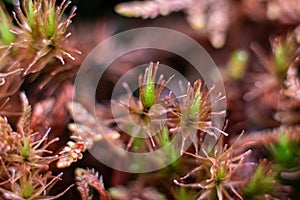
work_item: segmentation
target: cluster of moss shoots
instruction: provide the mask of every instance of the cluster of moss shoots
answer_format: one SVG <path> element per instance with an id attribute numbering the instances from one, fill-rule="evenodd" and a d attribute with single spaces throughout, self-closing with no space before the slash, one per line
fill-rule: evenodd
<path id="1" fill-rule="evenodd" d="M 6 109 L 4 113 L 8 113 L 11 97 L 17 95 L 23 103 L 23 110 L 14 131 L 9 122 L 7 116 L 3 115 L 0 120 L 0 197 L 6 199 L 55 199 L 63 195 L 71 186 L 66 187 L 64 191 L 54 197 L 48 195 L 52 186 L 62 177 L 62 173 L 52 176 L 49 167 L 52 162 L 56 162 L 57 168 L 65 168 L 83 157 L 83 153 L 88 149 L 92 148 L 93 144 L 101 140 L 110 140 L 124 144 L 124 149 L 139 152 L 146 151 L 150 152 L 163 147 L 170 143 L 173 137 L 177 134 L 181 134 L 180 154 L 194 161 L 195 168 L 179 179 L 181 165 L 185 165 L 184 160 L 171 165 L 172 171 L 178 173 L 170 185 L 181 187 L 174 195 L 174 199 L 259 199 L 272 196 L 277 196 L 282 185 L 293 185 L 300 177 L 299 129 L 279 129 L 276 140 L 264 146 L 268 153 L 268 160 L 249 161 L 252 152 L 251 148 L 242 151 L 237 142 L 244 139 L 243 133 L 231 145 L 223 144 L 223 138 L 229 134 L 214 125 L 213 118 L 225 114 L 226 111 L 212 112 L 212 104 L 224 99 L 219 95 L 214 100 L 210 98 L 213 88 L 206 88 L 202 81 L 198 80 L 188 85 L 182 96 L 176 97 L 171 93 L 165 96 L 162 95 L 172 77 L 167 80 L 162 78 L 156 79 L 158 64 L 151 63 L 144 73 L 138 77 L 139 93 L 137 99 L 130 94 L 129 104 L 119 101 L 117 105 L 127 110 L 129 114 L 114 120 L 129 130 L 138 134 L 146 133 L 149 137 L 141 140 L 131 136 L 126 145 L 122 138 L 122 134 L 106 125 L 99 123 L 103 132 L 99 132 L 97 120 L 78 103 L 74 102 L 73 106 L 66 106 L 77 125 L 70 123 L 68 128 L 73 134 L 66 146 L 56 155 L 47 149 L 58 138 L 48 141 L 50 130 L 44 134 L 33 131 L 30 124 L 31 108 L 26 97 L 21 91 L 22 85 L 35 80 L 43 73 L 49 73 L 49 69 L 45 70 L 49 64 L 59 60 L 64 64 L 66 58 L 74 59 L 71 54 L 80 52 L 68 49 L 65 43 L 69 35 L 67 30 L 76 9 L 72 9 L 69 16 L 64 18 L 63 14 L 70 2 L 63 0 L 58 6 L 56 0 L 22 0 L 13 14 L 14 20 L 10 16 L 1 2 L 0 9 L 0 86 L 7 86 L 4 93 L 0 95 L 1 108 Z M 287 36 L 286 40 L 278 43 L 274 50 L 274 56 L 268 60 L 268 71 L 275 79 L 268 87 L 279 87 L 283 85 L 289 65 L 295 58 L 294 53 L 293 36 Z M 110 199 L 122 192 L 117 188 L 110 189 L 110 194 L 105 191 L 102 179 L 97 172 L 91 170 L 77 169 L 75 173 L 77 187 L 83 199 L 91 199 L 91 187 L 98 191 L 102 199 Z M 243 78 L 245 63 L 248 57 L 244 52 L 235 52 L 230 62 L 228 72 L 230 77 L 237 80 Z M 217 143 L 210 153 L 201 148 L 203 138 L 207 135 L 214 136 L 222 134 Z M 177 153 L 172 148 L 165 152 L 166 157 L 176 160 Z M 12 76 L 17 76 L 21 84 L 14 85 L 8 80 Z M 189 148 L 185 145 L 188 140 L 192 141 L 193 148 Z M 246 176 L 241 176 L 243 169 L 248 169 Z M 153 136 L 152 132 L 158 130 L 159 134 Z M 158 195 L 159 199 L 165 199 L 164 195 Z M 62 66 L 58 64 L 51 72 Z M 79 112 L 80 119 L 74 119 Z M 17 116 L 21 113 L 12 113 Z"/>

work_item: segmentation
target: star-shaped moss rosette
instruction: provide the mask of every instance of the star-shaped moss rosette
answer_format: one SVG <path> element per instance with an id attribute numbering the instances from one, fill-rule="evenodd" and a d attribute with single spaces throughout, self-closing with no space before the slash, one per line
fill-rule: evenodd
<path id="1" fill-rule="evenodd" d="M 71 53 L 79 53 L 78 51 L 68 47 L 67 40 L 71 33 L 68 33 L 68 28 L 71 23 L 71 19 L 75 16 L 76 7 L 73 7 L 69 15 L 65 19 L 64 15 L 66 8 L 70 5 L 71 1 L 63 0 L 58 6 L 56 0 L 21 0 L 20 5 L 21 3 L 23 9 L 17 6 L 14 15 L 18 26 L 11 27 L 12 31 L 16 36 L 16 41 L 14 42 L 14 46 L 21 55 L 16 55 L 16 62 L 23 61 L 22 67 L 24 67 L 24 75 L 41 71 L 54 57 L 60 60 L 63 65 L 65 62 L 65 56 L 74 59 Z"/>
<path id="2" fill-rule="evenodd" d="M 49 196 L 49 191 L 54 184 L 59 180 L 63 173 L 53 177 L 49 168 L 50 163 L 58 159 L 58 155 L 52 155 L 51 151 L 47 150 L 48 146 L 59 139 L 57 138 L 47 142 L 49 131 L 43 135 L 32 131 L 30 124 L 31 108 L 28 103 L 26 96 L 22 94 L 21 98 L 23 102 L 23 114 L 17 124 L 17 131 L 14 131 L 11 127 L 6 118 L 0 116 L 0 163 L 1 167 L 0 174 L 0 193 L 4 199 L 13 199 L 20 200 L 27 199 L 31 200 L 42 199 L 48 200 L 57 198 L 63 195 L 71 186 L 67 188 L 60 194 L 53 196 Z"/>
<path id="3" fill-rule="evenodd" d="M 194 169 L 188 174 L 181 178 L 181 181 L 174 180 L 174 183 L 180 186 L 185 187 L 192 188 L 200 190 L 199 194 L 198 199 L 233 199 L 232 195 L 239 199 L 244 199 L 241 195 L 240 187 L 244 185 L 250 180 L 246 178 L 241 178 L 242 176 L 238 175 L 238 171 L 250 165 L 250 167 L 254 163 L 247 163 L 246 158 L 251 154 L 251 149 L 243 153 L 236 155 L 235 156 L 234 151 L 235 147 L 234 142 L 229 148 L 228 145 L 223 146 L 220 141 L 217 144 L 214 148 L 211 154 L 206 153 L 205 150 L 201 150 L 206 154 L 203 156 L 187 153 L 189 155 L 194 156 L 199 163 L 199 166 Z M 185 180 L 189 179 L 190 178 L 195 181 L 191 183 L 184 183 Z"/>
<path id="4" fill-rule="evenodd" d="M 210 98 L 213 88 L 209 88 L 208 92 L 200 80 L 195 81 L 193 88 L 189 83 L 186 91 L 181 91 L 188 93 L 176 97 L 169 89 L 167 85 L 173 77 L 172 75 L 168 80 L 163 80 L 163 73 L 157 81 L 156 76 L 158 68 L 158 62 L 153 69 L 154 64 L 151 62 L 143 75 L 139 75 L 139 93 L 138 97 L 133 97 L 133 93 L 127 84 L 123 84 L 127 92 L 127 100 L 120 100 L 119 105 L 114 105 L 118 101 L 113 101 L 113 106 L 118 106 L 116 117 L 114 119 L 122 129 L 132 134 L 128 141 L 126 149 L 129 150 L 133 146 L 137 147 L 141 151 L 145 151 L 149 150 L 150 152 L 163 146 L 161 142 L 162 135 L 170 135 L 171 139 L 177 134 L 181 134 L 182 139 L 181 150 L 181 155 L 185 151 L 186 143 L 189 138 L 193 143 L 197 155 L 201 139 L 198 135 L 208 134 L 215 137 L 220 134 L 228 135 L 213 124 L 213 118 L 223 116 L 226 111 L 212 112 L 212 105 L 224 99 L 220 94 L 212 100 Z M 149 136 L 146 138 L 138 138 L 141 134 Z M 170 91 L 164 97 L 162 92 Z"/>
<path id="5" fill-rule="evenodd" d="M 300 143 L 299 136 L 299 130 L 296 129 L 292 130 L 283 131 L 278 134 L 278 141 L 273 143 L 267 144 L 266 146 L 271 156 L 271 159 L 273 163 L 274 171 L 278 174 L 278 178 L 284 183 L 294 182 L 292 181 L 300 180 L 300 152 L 299 147 Z"/>
<path id="6" fill-rule="evenodd" d="M 17 124 L 17 133 L 12 129 L 5 118 L 1 117 L 1 125 L 2 123 L 1 132 L 1 139 L 3 147 L 6 151 L 1 151 L 1 156 L 3 160 L 9 163 L 20 164 L 25 164 L 29 167 L 33 169 L 48 169 L 50 163 L 58 158 L 58 156 L 44 156 L 47 154 L 51 154 L 52 152 L 47 150 L 47 147 L 54 142 L 58 140 L 58 138 L 56 138 L 51 141 L 46 143 L 49 131 L 45 134 L 41 135 L 31 129 L 30 121 L 31 113 L 31 108 L 26 97 L 22 92 L 21 96 L 23 104 L 23 114 Z"/>
<path id="7" fill-rule="evenodd" d="M 49 63 L 53 61 L 53 58 L 58 58 L 64 65 L 66 57 L 73 59 L 72 53 L 81 53 L 68 45 L 68 38 L 72 34 L 68 32 L 68 28 L 71 23 L 71 20 L 75 15 L 76 6 L 72 9 L 67 17 L 64 16 L 65 11 L 72 1 L 63 0 L 58 6 L 56 0 L 21 0 L 15 7 L 15 11 L 13 14 L 16 24 L 12 23 L 11 17 L 6 10 L 2 3 L 0 9 L 1 13 L 0 18 L 0 25 L 1 29 L 0 36 L 0 50 L 9 49 L 0 56 L 2 57 L 6 55 L 6 65 L 2 66 L 2 70 L 10 71 L 19 68 L 24 68 L 23 74 L 26 75 L 32 73 L 36 73 L 42 70 Z M 22 67 L 17 64 L 22 62 Z"/>
<path id="8" fill-rule="evenodd" d="M 134 97 L 132 92 L 127 84 L 125 82 L 123 85 L 127 91 L 127 96 L 123 99 L 113 101 L 113 104 L 118 112 L 114 119 L 122 129 L 132 134 L 127 144 L 126 150 L 129 150 L 135 142 L 140 146 L 146 145 L 149 151 L 153 151 L 157 146 L 157 144 L 153 136 L 154 135 L 162 130 L 166 121 L 168 120 L 167 117 L 169 103 L 165 97 L 161 96 L 163 90 L 166 89 L 168 83 L 172 78 L 173 76 L 166 80 L 164 78 L 162 74 L 157 81 L 157 72 L 159 63 L 157 62 L 155 66 L 153 62 L 150 62 L 149 67 L 145 69 L 145 73 L 139 75 L 138 80 L 139 85 L 138 90 L 138 97 Z M 147 139 L 141 138 L 137 139 L 141 135 L 149 137 Z"/>
<path id="9" fill-rule="evenodd" d="M 254 199 L 273 198 L 272 196 L 279 190 L 278 183 L 275 178 L 275 174 L 272 170 L 272 166 L 271 163 L 266 161 L 267 160 L 262 160 L 256 168 L 249 181 L 245 186 L 243 189 L 243 195 L 244 199 Z"/>
<path id="10" fill-rule="evenodd" d="M 251 101 L 256 103 L 252 105 L 257 109 L 252 109 L 250 103 L 249 115 L 251 119 L 260 126 L 264 124 L 270 124 L 267 126 L 279 126 L 280 124 L 295 125 L 300 122 L 299 112 L 300 104 L 299 100 L 297 99 L 299 83 L 300 80 L 297 74 L 299 66 L 299 45 L 296 40 L 297 35 L 295 31 L 283 37 L 279 35 L 272 40 L 272 54 L 268 56 L 262 48 L 258 44 L 254 43 L 252 44 L 252 48 L 258 56 L 262 65 L 264 66 L 265 70 L 264 72 L 257 73 L 253 76 L 249 75 L 254 86 L 251 87 L 249 92 L 244 95 L 244 100 L 251 102 Z M 259 110 L 265 110 L 262 112 Z"/>
<path id="11" fill-rule="evenodd" d="M 6 116 L 12 116 L 21 115 L 21 109 L 19 95 L 20 87 L 26 88 L 26 92 L 33 90 L 36 92 L 50 85 L 50 89 L 46 92 L 50 96 L 53 91 L 56 84 L 75 74 L 75 65 L 67 65 L 63 66 L 66 62 L 70 62 L 75 57 L 71 56 L 80 52 L 73 47 L 68 38 L 72 34 L 68 32 L 68 28 L 71 23 L 71 19 L 75 16 L 75 7 L 66 15 L 66 10 L 69 6 L 71 1 L 62 0 L 59 5 L 55 0 L 20 0 L 14 8 L 13 18 L 7 11 L 2 1 L 0 4 L 0 83 L 0 105 L 1 109 L 0 113 Z M 51 90 L 51 85 L 54 88 Z"/>
<path id="12" fill-rule="evenodd" d="M 215 99 L 211 100 L 210 96 L 214 88 L 210 88 L 207 92 L 201 80 L 195 81 L 193 88 L 189 83 L 186 96 L 178 100 L 183 101 L 182 105 L 175 101 L 172 101 L 172 105 L 175 107 L 170 112 L 177 117 L 171 120 L 173 128 L 170 129 L 170 132 L 182 134 L 182 140 L 181 154 L 183 153 L 185 148 L 185 144 L 188 138 L 192 141 L 197 155 L 199 151 L 199 143 L 203 138 L 199 137 L 200 133 L 204 134 L 208 134 L 212 136 L 217 137 L 216 132 L 227 136 L 228 134 L 213 125 L 213 117 L 221 116 L 225 114 L 225 111 L 213 112 L 212 109 L 212 104 L 216 103 L 224 98 L 219 94 Z"/>
<path id="13" fill-rule="evenodd" d="M 284 82 L 286 78 L 288 69 L 296 60 L 297 56 L 297 47 L 294 36 L 296 36 L 291 34 L 286 37 L 276 37 L 272 42 L 272 50 L 273 52 L 269 57 L 265 52 L 258 44 L 254 43 L 251 46 L 253 50 L 259 58 L 263 66 L 266 70 L 266 73 L 262 73 L 257 75 L 256 79 L 264 80 L 259 84 L 255 84 L 257 88 L 252 90 L 247 94 L 246 94 L 245 98 L 250 100 L 259 97 L 263 93 L 268 90 L 279 90 L 284 87 Z"/>

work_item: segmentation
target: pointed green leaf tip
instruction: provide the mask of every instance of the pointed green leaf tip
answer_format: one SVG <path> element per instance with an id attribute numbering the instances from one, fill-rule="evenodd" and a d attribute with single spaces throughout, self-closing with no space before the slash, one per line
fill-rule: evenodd
<path id="1" fill-rule="evenodd" d="M 169 144 L 170 142 L 169 134 L 168 129 L 165 125 L 162 130 L 162 133 L 160 137 L 160 141 L 163 147 Z"/>
<path id="2" fill-rule="evenodd" d="M 4 44 L 8 45 L 12 43 L 13 41 L 14 43 L 14 34 L 10 32 L 10 28 L 8 24 L 6 24 L 0 23 L 0 30 L 1 38 Z"/>
<path id="3" fill-rule="evenodd" d="M 15 39 L 14 35 L 10 30 L 10 26 L 8 22 L 8 17 L 7 19 L 6 13 L 1 5 L 0 6 L 0 14 L 1 12 L 0 21 L 0 38 L 5 45 L 8 45 L 15 41 L 13 40 Z"/>
<path id="4" fill-rule="evenodd" d="M 23 143 L 23 147 L 21 149 L 21 154 L 23 158 L 28 158 L 30 154 L 30 149 L 31 149 L 29 141 L 27 138 L 25 138 Z"/>
<path id="5" fill-rule="evenodd" d="M 29 181 L 25 181 L 22 186 L 22 197 L 26 199 L 30 198 L 32 196 L 33 190 L 34 190 L 32 185 Z"/>
<path id="6" fill-rule="evenodd" d="M 192 119 L 196 118 L 194 117 L 198 117 L 197 115 L 199 114 L 199 110 L 202 103 L 202 97 L 200 89 L 200 84 L 198 88 L 197 86 L 195 93 L 194 98 L 191 105 L 189 109 L 189 117 Z"/>
<path id="7" fill-rule="evenodd" d="M 294 46 L 293 45 L 288 39 L 290 37 L 287 37 L 286 41 L 282 42 L 279 43 L 275 48 L 275 53 L 274 51 L 275 57 L 276 70 L 278 74 L 284 77 L 284 76 L 286 72 L 291 60 L 290 60 L 294 50 Z"/>
<path id="8" fill-rule="evenodd" d="M 244 77 L 245 76 L 247 63 L 249 56 L 247 52 L 242 50 L 236 50 L 231 56 L 230 60 L 228 64 L 229 75 L 233 78 L 236 79 L 240 79 Z"/>
<path id="9" fill-rule="evenodd" d="M 155 72 L 153 75 L 153 63 L 151 62 L 149 66 L 148 71 L 146 75 L 147 76 L 146 80 L 146 84 L 147 85 L 143 86 L 143 95 L 141 98 L 143 106 L 146 110 L 150 109 L 153 104 L 154 104 L 155 96 L 155 85 L 154 81 L 155 77 Z M 157 65 L 155 66 L 157 69 L 158 64 L 157 62 Z"/>
<path id="10" fill-rule="evenodd" d="M 261 164 L 256 168 L 256 170 L 251 178 L 249 182 L 244 189 L 243 192 L 246 199 L 261 199 L 263 195 L 268 194 L 272 194 L 274 190 L 274 186 L 273 181 L 274 183 L 274 177 L 271 175 L 266 174 L 265 170 L 264 169 L 265 166 Z"/>
<path id="11" fill-rule="evenodd" d="M 275 58 L 276 64 L 278 71 L 281 71 L 285 69 L 287 64 L 287 59 L 285 49 L 286 48 L 282 45 L 284 44 L 279 44 L 275 50 Z"/>
<path id="12" fill-rule="evenodd" d="M 225 180 L 226 178 L 226 169 L 224 165 L 222 163 L 221 166 L 217 169 L 216 174 L 216 180 L 215 180 L 217 184 L 219 184 Z"/>
<path id="13" fill-rule="evenodd" d="M 277 163 L 281 164 L 285 166 L 288 165 L 292 165 L 294 160 L 294 156 L 295 156 L 293 152 L 293 145 L 286 134 L 282 133 L 279 138 L 279 140 L 278 144 L 273 144 L 270 146 L 272 155 L 276 163 Z"/>
<path id="14" fill-rule="evenodd" d="M 32 0 L 29 0 L 28 3 L 28 10 L 26 14 L 28 16 L 26 16 L 28 24 L 30 27 L 31 28 L 33 29 L 35 26 L 35 22 L 34 17 L 35 19 L 35 8 L 33 3 Z"/>
<path id="15" fill-rule="evenodd" d="M 47 36 L 49 37 L 53 36 L 56 30 L 55 17 L 55 7 L 50 0 L 49 9 L 49 13 L 46 23 L 46 28 Z"/>

